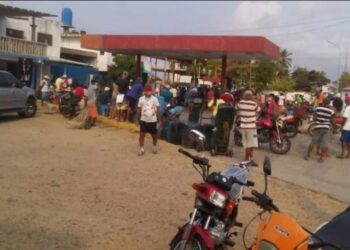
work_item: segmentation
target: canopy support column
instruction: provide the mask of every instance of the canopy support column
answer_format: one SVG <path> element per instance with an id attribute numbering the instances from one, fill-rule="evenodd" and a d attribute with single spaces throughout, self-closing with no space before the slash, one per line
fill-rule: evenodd
<path id="1" fill-rule="evenodd" d="M 225 90 L 227 86 L 226 79 L 226 74 L 227 60 L 227 56 L 225 55 L 223 56 L 222 57 L 222 64 L 221 69 L 222 67 L 221 74 L 221 80 L 222 90 Z"/>
<path id="2" fill-rule="evenodd" d="M 136 77 L 141 77 L 141 55 L 139 54 L 137 54 L 136 67 Z"/>

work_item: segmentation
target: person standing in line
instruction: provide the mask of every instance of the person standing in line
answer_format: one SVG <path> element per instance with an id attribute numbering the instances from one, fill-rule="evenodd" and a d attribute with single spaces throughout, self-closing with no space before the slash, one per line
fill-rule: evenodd
<path id="1" fill-rule="evenodd" d="M 129 89 L 129 85 L 128 72 L 124 71 L 121 79 L 118 79 L 117 84 L 117 91 L 118 91 L 116 108 L 117 112 L 117 121 L 125 121 L 126 117 L 126 112 L 128 108 L 127 100 L 126 95 Z M 118 95 L 120 99 L 119 101 L 118 99 Z M 123 117 L 122 119 L 120 118 Z"/>
<path id="2" fill-rule="evenodd" d="M 319 149 L 320 154 L 318 162 L 323 162 L 328 150 L 328 145 L 330 138 L 329 130 L 333 122 L 334 125 L 334 116 L 335 112 L 329 108 L 329 100 L 324 99 L 322 105 L 317 107 L 314 114 L 314 119 L 316 123 L 314 131 L 312 135 L 311 142 L 308 148 L 307 155 L 304 157 L 305 161 L 309 159 L 315 145 L 320 148 Z"/>
<path id="3" fill-rule="evenodd" d="M 89 111 L 89 117 L 91 126 L 95 126 L 95 122 L 96 122 L 98 116 L 98 112 L 96 104 L 97 96 L 97 84 L 96 80 L 92 79 L 91 83 L 86 92 L 85 99 L 85 107 L 88 107 Z"/>
<path id="4" fill-rule="evenodd" d="M 44 105 L 44 102 L 48 102 L 49 100 L 49 82 L 48 82 L 50 78 L 48 78 L 50 77 L 46 75 L 42 78 L 44 78 L 40 86 L 41 94 L 41 105 Z"/>
<path id="5" fill-rule="evenodd" d="M 152 150 L 155 155 L 157 152 L 157 122 L 159 123 L 161 122 L 160 117 L 160 107 L 158 99 L 152 95 L 153 89 L 149 84 L 146 84 L 144 88 L 144 95 L 139 99 L 137 112 L 138 116 L 138 120 L 140 124 L 139 147 L 138 155 L 141 156 L 145 153 L 144 146 L 145 133 L 150 133 L 152 137 L 153 141 L 153 146 Z"/>
<path id="6" fill-rule="evenodd" d="M 141 77 L 138 77 L 132 85 L 131 89 L 127 92 L 127 97 L 129 105 L 128 106 L 127 121 L 135 122 L 131 119 L 133 118 L 132 115 L 136 112 L 138 100 L 142 94 L 143 88 L 142 80 Z"/>
<path id="7" fill-rule="evenodd" d="M 236 107 L 238 119 L 240 124 L 239 127 L 242 137 L 242 143 L 245 150 L 245 160 L 250 160 L 253 167 L 258 165 L 254 160 L 253 153 L 253 149 L 258 147 L 257 130 L 256 125 L 257 115 L 260 111 L 260 107 L 257 104 L 253 99 L 253 94 L 251 90 L 246 90 L 243 95 L 243 99 L 237 103 Z"/>
<path id="8" fill-rule="evenodd" d="M 343 112 L 343 116 L 344 122 L 342 126 L 341 143 L 342 141 L 342 149 L 341 153 L 337 158 L 341 159 L 350 157 L 350 96 L 346 96 L 345 101 L 346 106 Z M 347 154 L 346 152 L 347 150 Z"/>

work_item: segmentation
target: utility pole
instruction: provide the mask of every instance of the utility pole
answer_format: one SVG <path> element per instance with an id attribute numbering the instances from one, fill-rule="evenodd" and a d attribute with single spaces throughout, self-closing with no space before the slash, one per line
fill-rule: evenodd
<path id="1" fill-rule="evenodd" d="M 343 71 L 347 72 L 347 68 L 348 58 L 348 47 L 346 47 L 346 53 L 345 66 L 345 70 Z"/>

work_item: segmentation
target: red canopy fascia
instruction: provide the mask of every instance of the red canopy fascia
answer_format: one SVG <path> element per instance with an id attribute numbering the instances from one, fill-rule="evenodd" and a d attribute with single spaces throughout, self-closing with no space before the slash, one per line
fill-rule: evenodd
<path id="1" fill-rule="evenodd" d="M 128 54 L 140 54 L 145 56 L 158 57 L 166 57 L 176 59 L 191 60 L 196 58 L 201 59 L 221 58 L 225 56 L 229 58 L 247 59 L 270 58 L 277 60 L 279 58 L 280 48 L 276 45 L 264 37 L 256 36 L 201 36 L 179 35 L 81 35 L 81 45 L 83 48 L 92 49 L 115 53 Z"/>

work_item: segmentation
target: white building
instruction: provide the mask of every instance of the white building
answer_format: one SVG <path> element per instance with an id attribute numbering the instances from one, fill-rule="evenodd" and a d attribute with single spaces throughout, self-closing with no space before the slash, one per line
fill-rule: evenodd
<path id="1" fill-rule="evenodd" d="M 70 75 L 79 82 L 83 81 L 87 83 L 91 78 L 92 75 L 96 75 L 107 71 L 108 65 L 112 64 L 112 57 L 111 53 L 104 53 L 92 50 L 82 49 L 80 45 L 80 32 L 74 31 L 70 31 L 67 27 L 63 29 L 62 22 L 52 18 L 57 16 L 49 14 L 5 5 L 1 1 L 0 6 L 0 70 L 8 70 L 21 80 L 25 80 L 28 85 L 35 89 L 45 73 L 53 78 L 55 78 L 63 74 Z M 30 71 L 30 79 L 21 79 L 25 70 Z"/>

